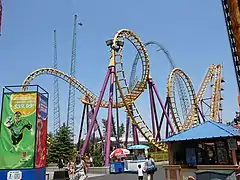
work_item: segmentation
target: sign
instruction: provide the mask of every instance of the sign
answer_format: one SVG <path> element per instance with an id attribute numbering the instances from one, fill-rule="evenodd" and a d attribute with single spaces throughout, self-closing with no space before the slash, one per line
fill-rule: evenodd
<path id="1" fill-rule="evenodd" d="M 34 166 L 35 137 L 36 123 L 36 115 L 37 97 L 37 93 L 24 93 L 7 93 L 3 95 L 3 102 L 0 129 L 0 169 L 5 169 L 28 168 L 33 168 Z"/>
<path id="2" fill-rule="evenodd" d="M 48 109 L 48 98 L 41 94 L 39 94 L 38 97 L 37 117 L 37 129 L 36 145 L 35 162 L 35 166 L 36 168 L 40 168 L 46 166 L 47 147 L 47 127 Z"/>
<path id="3" fill-rule="evenodd" d="M 237 143 L 235 138 L 231 138 L 227 140 L 228 142 L 229 150 L 237 150 Z"/>
<path id="4" fill-rule="evenodd" d="M 22 180 L 22 172 L 20 171 L 9 171 L 7 174 L 7 180 Z"/>

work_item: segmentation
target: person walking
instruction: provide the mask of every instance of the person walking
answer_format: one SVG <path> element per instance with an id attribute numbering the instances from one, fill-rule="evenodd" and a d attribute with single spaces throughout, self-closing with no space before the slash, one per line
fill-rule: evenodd
<path id="1" fill-rule="evenodd" d="M 62 158 L 59 158 L 58 163 L 58 168 L 61 169 L 64 167 L 64 163 Z"/>
<path id="2" fill-rule="evenodd" d="M 142 164 L 138 164 L 138 180 L 143 180 L 143 175 L 144 171 L 142 166 L 140 165 Z"/>
<path id="3" fill-rule="evenodd" d="M 94 167 L 93 158 L 91 154 L 89 154 L 89 157 L 90 167 Z"/>
<path id="4" fill-rule="evenodd" d="M 68 168 L 67 166 L 69 174 L 71 180 L 72 178 L 73 180 L 74 175 L 75 165 L 73 161 L 69 160 L 68 165 L 67 164 Z"/>
<path id="5" fill-rule="evenodd" d="M 157 169 L 154 161 L 151 157 L 151 155 L 149 154 L 146 161 L 146 164 L 147 168 L 146 166 L 147 179 L 149 180 L 153 180 L 153 176 Z"/>
<path id="6" fill-rule="evenodd" d="M 78 156 L 76 159 L 75 166 L 75 171 L 74 180 L 86 180 L 87 178 L 87 172 L 86 165 L 82 158 L 80 157 L 82 156 Z"/>

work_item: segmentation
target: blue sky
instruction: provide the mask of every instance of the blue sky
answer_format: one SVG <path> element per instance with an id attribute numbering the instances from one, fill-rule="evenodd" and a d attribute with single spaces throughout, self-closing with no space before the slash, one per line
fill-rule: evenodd
<path id="1" fill-rule="evenodd" d="M 102 84 L 107 68 L 109 61 L 109 50 L 105 43 L 105 41 L 113 37 L 116 31 L 123 28 L 129 29 L 133 31 L 145 42 L 152 40 L 157 41 L 165 46 L 169 51 L 174 60 L 176 65 L 184 70 L 191 78 L 196 91 L 197 90 L 204 76 L 208 67 L 213 63 L 224 63 L 224 69 L 223 73 L 226 81 L 225 85 L 223 109 L 224 121 L 232 120 L 237 108 L 237 87 L 232 60 L 221 4 L 219 0 L 210 0 L 194 1 L 190 0 L 180 1 L 171 0 L 167 1 L 160 0 L 144 1 L 130 0 L 115 1 L 109 0 L 99 1 L 87 0 L 89 1 L 69 0 L 48 0 L 34 1 L 30 0 L 12 1 L 3 0 L 3 24 L 2 35 L 0 38 L 0 58 L 1 62 L 0 71 L 0 86 L 8 85 L 21 84 L 26 76 L 35 69 L 43 67 L 53 67 L 53 30 L 57 29 L 58 57 L 59 69 L 69 74 L 70 67 L 71 47 L 73 23 L 73 18 L 74 14 L 78 14 L 79 19 L 84 25 L 78 28 L 77 47 L 77 64 L 76 75 L 77 79 L 94 92 L 98 94 Z M 151 72 L 163 100 L 166 95 L 166 84 L 169 72 L 169 66 L 164 55 L 154 49 L 149 48 L 149 53 L 151 64 Z M 68 90 L 68 86 L 64 82 L 60 82 L 61 108 L 61 117 L 64 122 L 66 118 L 66 109 Z M 129 72 L 135 55 L 135 49 L 126 43 L 124 54 L 124 61 Z M 44 88 L 52 95 L 53 89 L 52 90 L 53 77 L 43 76 L 36 79 L 33 83 L 41 85 Z M 139 103 L 139 108 L 145 119 L 149 119 L 149 110 L 145 109 L 148 95 L 146 91 Z M 76 118 L 80 119 L 82 105 L 76 101 Z M 49 129 L 52 130 L 52 103 L 50 103 L 50 114 Z M 82 96 L 77 92 L 77 97 Z M 125 117 L 120 118 L 123 122 Z"/>

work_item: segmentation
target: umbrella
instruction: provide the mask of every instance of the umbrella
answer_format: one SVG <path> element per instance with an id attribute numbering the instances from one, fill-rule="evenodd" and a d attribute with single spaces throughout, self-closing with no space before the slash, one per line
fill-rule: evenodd
<path id="1" fill-rule="evenodd" d="M 115 157 L 123 157 L 131 153 L 130 152 L 130 151 L 126 149 L 122 148 L 118 148 L 116 149 L 110 154 L 110 158 Z"/>
<path id="2" fill-rule="evenodd" d="M 149 146 L 143 145 L 134 145 L 132 146 L 131 146 L 127 149 L 133 149 L 137 150 L 144 149 L 149 149 Z"/>

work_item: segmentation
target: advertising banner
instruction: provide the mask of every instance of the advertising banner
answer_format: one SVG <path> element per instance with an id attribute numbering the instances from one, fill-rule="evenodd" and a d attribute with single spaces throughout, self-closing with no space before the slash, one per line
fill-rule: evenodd
<path id="1" fill-rule="evenodd" d="M 37 93 L 6 93 L 3 95 L 2 114 L 1 118 L 0 139 L 0 169 L 30 168 L 34 167 L 35 134 L 36 126 L 36 111 L 37 97 Z"/>
<path id="2" fill-rule="evenodd" d="M 35 168 L 39 168 L 47 166 L 46 165 L 47 145 L 47 130 L 48 106 L 48 98 L 41 94 L 39 94 L 38 97 L 37 117 L 37 121 L 36 142 L 35 162 Z"/>

